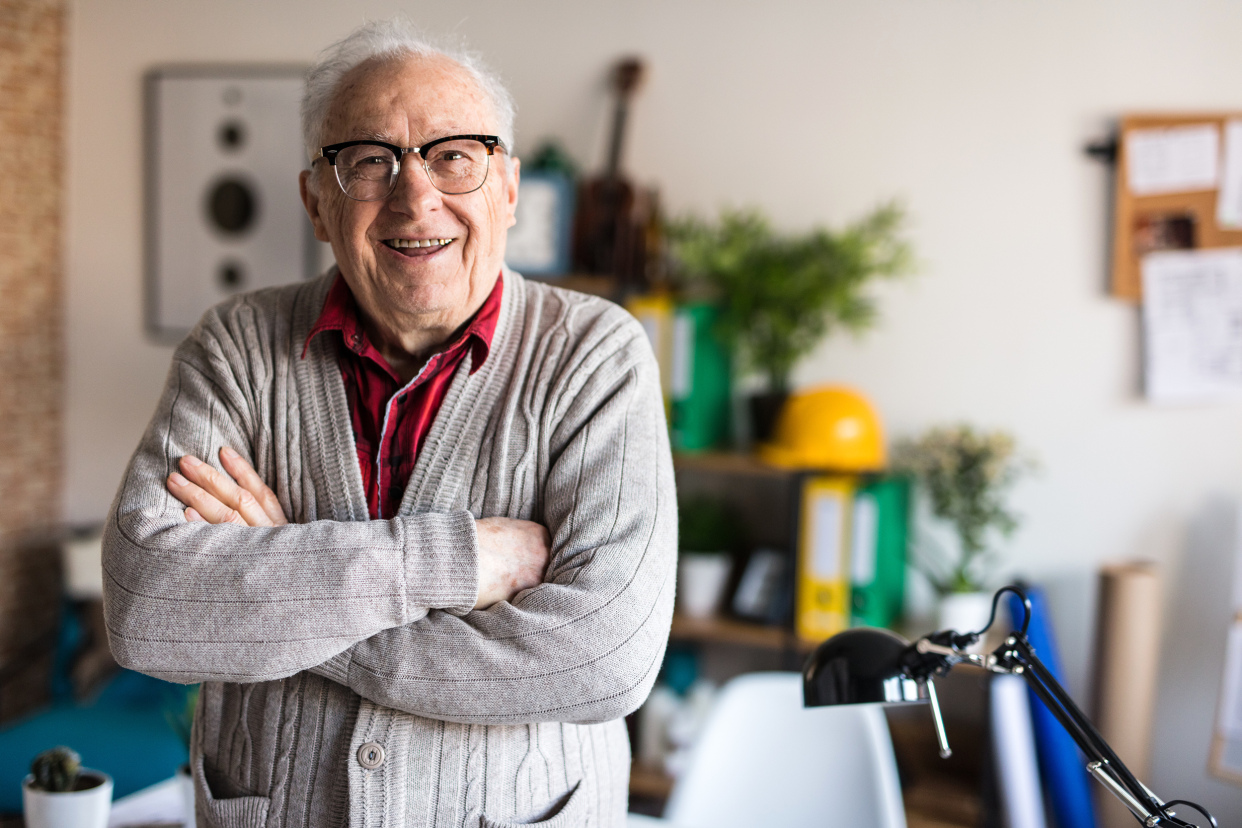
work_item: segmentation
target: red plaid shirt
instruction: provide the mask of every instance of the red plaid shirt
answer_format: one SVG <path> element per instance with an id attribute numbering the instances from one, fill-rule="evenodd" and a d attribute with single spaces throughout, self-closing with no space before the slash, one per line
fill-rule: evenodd
<path id="1" fill-rule="evenodd" d="M 338 274 L 316 323 L 305 342 L 303 356 L 313 338 L 324 331 L 338 331 L 341 338 L 338 360 L 342 375 L 369 513 L 373 520 L 396 515 L 419 452 L 447 392 L 457 367 L 468 352 L 472 354 L 471 373 L 481 367 L 487 358 L 498 319 L 504 280 L 499 277 L 493 290 L 474 317 L 449 345 L 429 358 L 418 375 L 403 386 L 399 376 L 369 340 L 359 318 L 356 302 L 345 280 Z"/>

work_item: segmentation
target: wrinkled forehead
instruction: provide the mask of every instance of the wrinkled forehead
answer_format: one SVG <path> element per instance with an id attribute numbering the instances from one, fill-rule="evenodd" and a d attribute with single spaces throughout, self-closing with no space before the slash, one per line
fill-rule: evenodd
<path id="1" fill-rule="evenodd" d="M 453 133 L 494 133 L 497 127 L 494 107 L 474 76 L 449 58 L 437 55 L 368 60 L 348 72 L 337 86 L 325 124 L 324 144 L 363 138 L 374 138 L 408 146 Z"/>

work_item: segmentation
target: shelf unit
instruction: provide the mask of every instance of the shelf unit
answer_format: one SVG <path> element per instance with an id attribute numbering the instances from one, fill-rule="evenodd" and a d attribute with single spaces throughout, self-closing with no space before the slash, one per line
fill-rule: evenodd
<path id="1" fill-rule="evenodd" d="M 670 635 L 670 640 L 690 642 L 724 644 L 808 653 L 819 643 L 800 639 L 788 628 L 747 622 L 717 617 L 699 619 L 675 614 Z"/>
<path id="2" fill-rule="evenodd" d="M 742 475 L 775 478 L 790 478 L 795 472 L 766 464 L 753 455 L 736 452 L 704 452 L 700 453 L 674 453 L 674 467 L 679 471 L 693 471 L 716 474 Z"/>
<path id="3" fill-rule="evenodd" d="M 794 521 L 790 519 L 798 478 L 797 473 L 765 464 L 752 455 L 737 452 L 674 453 L 679 493 L 718 498 L 737 508 L 739 516 L 753 533 L 755 545 L 793 550 Z M 726 617 L 694 618 L 675 614 L 669 640 L 674 643 L 704 645 L 717 650 L 735 650 L 739 655 L 747 652 L 766 659 L 765 651 L 779 657 L 783 669 L 795 668 L 817 643 L 798 639 L 791 626 L 768 625 Z M 636 762 L 632 767 L 630 789 L 632 797 L 655 801 L 667 800 L 674 781 L 658 768 L 646 767 Z"/>

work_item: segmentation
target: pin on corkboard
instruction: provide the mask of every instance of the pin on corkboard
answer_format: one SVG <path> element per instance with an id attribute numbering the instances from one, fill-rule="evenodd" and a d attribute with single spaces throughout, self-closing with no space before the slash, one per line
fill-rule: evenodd
<path id="1" fill-rule="evenodd" d="M 1136 115 L 1123 118 L 1117 147 L 1111 293 L 1116 297 L 1138 302 L 1142 297 L 1141 258 L 1148 253 L 1164 250 L 1242 247 L 1242 227 L 1223 227 L 1218 221 L 1218 202 L 1225 165 L 1226 129 L 1230 121 L 1242 121 L 1242 112 L 1189 115 Z M 1207 160 L 1210 147 L 1215 147 L 1215 165 L 1208 171 L 1201 162 L 1197 177 L 1194 159 L 1166 157 L 1187 149 L 1201 161 Z M 1173 175 L 1163 182 L 1159 179 L 1171 169 Z"/>

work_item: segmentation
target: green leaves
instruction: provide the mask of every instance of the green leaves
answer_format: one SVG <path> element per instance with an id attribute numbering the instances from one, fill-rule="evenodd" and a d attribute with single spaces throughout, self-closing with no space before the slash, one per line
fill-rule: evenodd
<path id="1" fill-rule="evenodd" d="M 176 709 L 164 709 L 165 720 L 189 750 L 193 721 L 201 688 L 198 684 L 189 687 L 185 693 L 183 702 Z"/>
<path id="2" fill-rule="evenodd" d="M 912 255 L 900 232 L 904 216 L 899 206 L 890 203 L 838 234 L 821 227 L 803 235 L 781 236 L 774 232 L 766 218 L 758 211 L 723 211 L 716 225 L 689 218 L 672 223 L 668 229 L 672 254 L 680 270 L 681 283 L 690 290 L 705 288 L 716 295 L 723 307 L 719 333 L 733 346 L 745 369 L 755 369 L 766 375 L 773 391 L 787 391 L 794 364 L 836 327 L 859 333 L 874 324 L 877 314 L 874 302 L 863 290 L 873 278 L 901 276 L 911 269 Z"/>
<path id="3" fill-rule="evenodd" d="M 725 501 L 704 497 L 688 498 L 680 503 L 678 515 L 679 531 L 679 548 L 683 550 L 705 552 L 741 550 L 746 544 L 746 529 L 735 512 Z"/>
<path id="4" fill-rule="evenodd" d="M 986 552 L 994 535 L 1009 536 L 1018 527 L 1018 517 L 1006 505 L 1008 489 L 1035 464 L 1019 454 L 1013 437 L 1007 433 L 978 431 L 967 425 L 932 428 L 917 439 L 899 444 L 894 457 L 894 468 L 914 478 L 928 498 L 934 515 L 953 524 L 960 543 L 960 553 L 955 561 L 932 563 L 925 554 L 923 562 L 926 573 L 940 592 L 974 591 L 981 587 L 977 563 Z"/>

